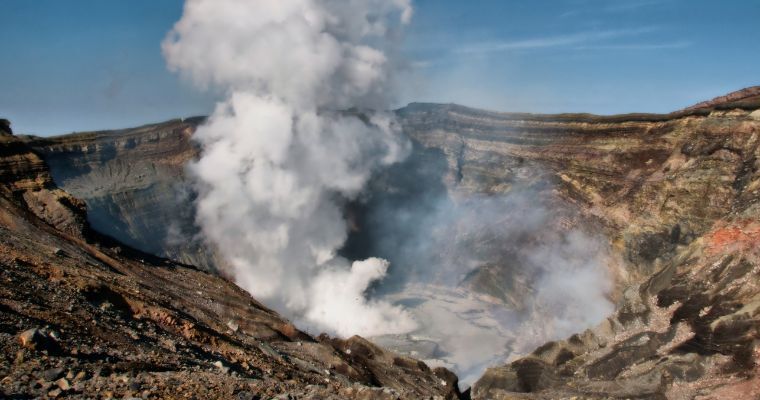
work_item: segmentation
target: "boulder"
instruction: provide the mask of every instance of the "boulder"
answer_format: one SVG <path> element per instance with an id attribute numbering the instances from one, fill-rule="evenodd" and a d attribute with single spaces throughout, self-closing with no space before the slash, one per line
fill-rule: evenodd
<path id="1" fill-rule="evenodd" d="M 18 336 L 18 340 L 22 347 L 32 350 L 41 351 L 45 350 L 51 352 L 59 350 L 59 347 L 55 339 L 45 332 L 37 328 L 32 328 L 22 332 Z"/>

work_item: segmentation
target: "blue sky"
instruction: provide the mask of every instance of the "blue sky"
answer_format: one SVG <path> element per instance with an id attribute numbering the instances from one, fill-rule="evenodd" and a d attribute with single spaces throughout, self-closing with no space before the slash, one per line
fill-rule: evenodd
<path id="1" fill-rule="evenodd" d="M 405 51 L 411 66 L 410 78 L 398 104 L 414 101 L 452 102 L 502 111 L 619 113 L 624 112 L 667 112 L 747 86 L 760 85 L 760 0 L 707 1 L 703 0 L 481 0 L 415 0 L 415 17 L 408 31 Z M 3 22 L 0 26 L 0 116 L 12 119 L 15 131 L 45 135 L 87 130 L 126 127 L 178 117 L 210 113 L 215 96 L 200 92 L 167 71 L 160 50 L 160 41 L 182 13 L 182 0 L 0 0 Z"/>

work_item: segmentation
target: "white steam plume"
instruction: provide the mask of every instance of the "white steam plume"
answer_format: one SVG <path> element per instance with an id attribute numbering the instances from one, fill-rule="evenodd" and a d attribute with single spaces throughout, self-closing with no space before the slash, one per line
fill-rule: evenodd
<path id="1" fill-rule="evenodd" d="M 335 254 L 347 238 L 341 203 L 359 194 L 373 170 L 405 158 L 409 147 L 390 113 L 337 112 L 353 107 L 361 109 L 387 109 L 393 89 L 393 41 L 398 30 L 411 20 L 412 10 L 409 0 L 187 0 L 182 17 L 162 45 L 170 69 L 191 78 L 197 85 L 223 91 L 227 97 L 194 136 L 203 148 L 201 159 L 189 167 L 201 190 L 196 215 L 205 236 L 224 254 L 239 285 L 282 312 L 311 328 L 345 336 L 354 334 L 371 335 L 406 332 L 416 327 L 409 313 L 382 300 L 368 300 L 364 293 L 372 282 L 384 278 L 388 262 L 374 258 L 352 264 Z"/>
<path id="2" fill-rule="evenodd" d="M 407 335 L 389 335 L 373 338 L 378 344 L 423 360 L 432 366 L 446 366 L 458 374 L 461 384 L 468 385 L 480 377 L 485 369 L 529 353 L 546 341 L 562 339 L 596 325 L 613 312 L 614 308 L 608 297 L 614 285 L 609 272 L 617 262 L 607 239 L 595 229 L 572 222 L 582 220 L 575 205 L 564 201 L 538 165 L 528 163 L 514 170 L 514 175 L 524 177 L 514 181 L 505 192 L 485 194 L 467 191 L 446 178 L 454 172 L 443 150 L 416 145 L 411 155 L 403 162 L 385 169 L 370 181 L 367 192 L 353 214 L 354 229 L 344 252 L 358 258 L 372 255 L 387 258 L 392 266 L 389 275 L 372 292 L 403 305 L 415 316 L 418 328 Z"/>

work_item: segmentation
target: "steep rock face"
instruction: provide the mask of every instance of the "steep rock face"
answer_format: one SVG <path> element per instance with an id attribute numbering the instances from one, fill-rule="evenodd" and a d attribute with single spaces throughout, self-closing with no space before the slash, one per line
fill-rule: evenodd
<path id="1" fill-rule="evenodd" d="M 53 186 L 46 165 L 30 148 L 15 138 L 4 138 L 0 145 L 0 165 L 4 166 L 0 182 L 0 316 L 0 347 L 4 356 L 0 358 L 0 398 L 39 398 L 63 395 L 74 398 L 111 397 L 170 398 L 193 396 L 201 398 L 268 398 L 283 394 L 303 398 L 338 399 L 459 398 L 456 377 L 445 369 L 432 370 L 419 361 L 387 352 L 358 337 L 342 340 L 307 335 L 223 278 L 136 251 L 95 233 L 88 236 L 72 227 L 84 224 L 74 198 Z M 69 213 L 37 203 L 43 197 L 33 194 L 48 191 Z M 57 219 L 48 218 L 53 210 Z"/>
<path id="2" fill-rule="evenodd" d="M 638 282 L 662 267 L 662 263 L 672 257 L 679 246 L 685 246 L 712 226 L 715 221 L 756 200 L 758 188 L 755 183 L 758 122 L 750 116 L 754 110 L 705 111 L 664 115 L 637 115 L 606 117 L 579 115 L 546 116 L 491 113 L 454 106 L 415 105 L 401 111 L 406 131 L 425 145 L 442 148 L 447 155 L 450 166 L 449 181 L 458 182 L 457 190 L 491 193 L 508 192 L 514 185 L 530 180 L 549 181 L 568 203 L 574 204 L 585 216 L 578 223 L 600 222 L 617 250 L 627 262 L 625 283 Z"/>
<path id="3" fill-rule="evenodd" d="M 577 397 L 583 398 L 756 399 L 760 394 L 760 349 L 756 343 L 760 336 L 759 311 L 760 290 L 758 286 L 760 230 L 758 207 L 754 206 L 716 224 L 706 233 L 681 250 L 657 273 L 642 283 L 628 288 L 617 312 L 597 327 L 562 341 L 547 343 L 527 357 L 505 366 L 489 369 L 473 388 L 473 399 L 543 398 L 547 399 Z"/>
<path id="4" fill-rule="evenodd" d="M 97 230 L 131 246 L 146 252 L 214 271 L 215 260 L 213 253 L 196 238 L 192 202 L 193 193 L 185 178 L 184 167 L 198 154 L 189 137 L 203 118 L 190 118 L 127 130 L 96 132 L 33 140 L 29 143 L 43 155 L 51 170 L 56 183 L 62 188 L 87 203 L 89 223 Z"/>
<path id="5" fill-rule="evenodd" d="M 14 137 L 9 135 L 0 135 L 0 185 L 5 196 L 15 199 L 39 218 L 61 231 L 72 234 L 85 234 L 86 222 L 85 206 L 82 201 L 55 187 L 53 180 L 42 158 L 30 148 Z"/>
<path id="6" fill-rule="evenodd" d="M 760 271 L 757 255 L 760 188 L 758 141 L 760 125 L 756 117 L 760 103 L 751 90 L 700 105 L 693 110 L 664 116 L 648 115 L 601 117 L 578 115 L 542 116 L 490 113 L 453 106 L 418 105 L 402 111 L 408 132 L 426 145 L 445 149 L 450 165 L 450 178 L 468 190 L 492 193 L 506 191 L 526 178 L 514 173 L 527 164 L 540 171 L 541 179 L 549 179 L 568 202 L 576 204 L 583 215 L 579 223 L 600 222 L 626 264 L 616 313 L 598 327 L 560 342 L 546 344 L 529 356 L 502 367 L 490 369 L 473 387 L 473 399 L 582 397 L 587 398 L 757 398 L 760 394 L 757 370 L 760 353 L 757 343 L 760 327 L 756 305 L 760 295 L 756 282 Z"/>

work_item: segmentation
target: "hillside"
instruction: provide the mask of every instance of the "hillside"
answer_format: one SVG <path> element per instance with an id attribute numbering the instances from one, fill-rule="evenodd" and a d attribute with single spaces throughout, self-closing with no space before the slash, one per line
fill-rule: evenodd
<path id="1" fill-rule="evenodd" d="M 456 376 L 444 369 L 432 369 L 417 360 L 390 353 L 359 337 L 343 340 L 307 335 L 227 280 L 186 265 L 137 251 L 87 228 L 84 203 L 56 187 L 43 159 L 19 139 L 4 133 L 0 137 L 0 297 L 0 398 L 85 398 L 102 397 L 259 399 L 269 397 L 335 399 L 458 398 Z"/>

